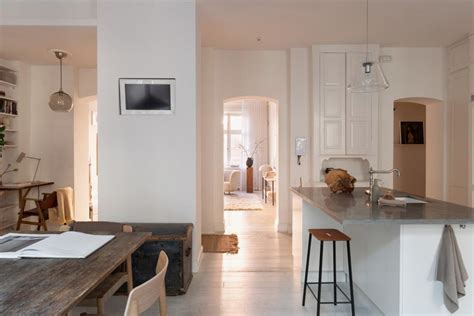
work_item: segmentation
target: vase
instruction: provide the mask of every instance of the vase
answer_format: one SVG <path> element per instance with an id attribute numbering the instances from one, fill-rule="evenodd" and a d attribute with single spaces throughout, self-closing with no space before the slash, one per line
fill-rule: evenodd
<path id="1" fill-rule="evenodd" d="M 253 166 L 253 158 L 249 157 L 248 157 L 246 161 L 246 165 L 249 169 L 250 168 Z"/>

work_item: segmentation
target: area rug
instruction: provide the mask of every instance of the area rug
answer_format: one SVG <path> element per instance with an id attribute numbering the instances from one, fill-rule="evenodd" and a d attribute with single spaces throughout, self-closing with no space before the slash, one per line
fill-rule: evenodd
<path id="1" fill-rule="evenodd" d="M 243 192 L 234 192 L 228 196 L 228 194 L 224 195 L 224 210 L 231 211 L 258 211 L 263 210 L 263 206 L 262 201 L 257 195 Z"/>
<path id="2" fill-rule="evenodd" d="M 224 253 L 237 254 L 239 249 L 238 244 L 238 237 L 234 234 L 228 235 L 206 234 L 202 234 L 202 241 L 203 251 L 209 253 Z"/>

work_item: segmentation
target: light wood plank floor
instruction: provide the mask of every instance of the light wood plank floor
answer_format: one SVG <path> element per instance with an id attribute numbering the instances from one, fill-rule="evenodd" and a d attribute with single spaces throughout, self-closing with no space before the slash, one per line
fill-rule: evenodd
<path id="1" fill-rule="evenodd" d="M 316 306 L 314 298 L 308 295 L 306 307 L 301 307 L 302 287 L 299 269 L 293 265 L 293 259 L 291 253 L 291 235 L 276 232 L 274 224 L 275 220 L 275 209 L 269 202 L 262 211 L 225 211 L 226 233 L 236 233 L 239 238 L 239 253 L 235 255 L 225 254 L 204 254 L 200 272 L 195 274 L 187 295 L 166 298 L 169 305 L 169 315 L 185 316 L 189 315 L 202 316 L 225 315 L 243 316 L 316 315 Z M 356 315 L 382 315 L 372 304 L 356 293 Z M 113 315 L 122 315 L 124 310 L 126 301 L 126 297 L 114 297 L 107 306 L 108 314 Z M 350 315 L 349 305 L 322 305 L 323 315 Z M 332 298 L 332 293 L 329 289 L 323 292 L 323 299 L 328 300 Z M 157 309 L 145 315 L 158 315 Z"/>

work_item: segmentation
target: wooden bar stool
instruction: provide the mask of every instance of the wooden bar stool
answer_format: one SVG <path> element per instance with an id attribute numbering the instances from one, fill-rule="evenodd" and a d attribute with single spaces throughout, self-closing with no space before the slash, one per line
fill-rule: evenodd
<path id="1" fill-rule="evenodd" d="M 352 315 L 355 315 L 354 299 L 353 292 L 352 268 L 351 263 L 350 242 L 351 238 L 338 230 L 334 229 L 309 229 L 309 234 L 307 255 L 305 275 L 303 296 L 302 305 L 305 306 L 306 290 L 308 288 L 317 301 L 317 315 L 320 316 L 320 304 L 351 304 Z M 336 241 L 346 241 L 347 245 L 348 267 L 349 273 L 350 299 L 346 294 L 336 283 Z M 313 237 L 320 241 L 320 250 L 318 282 L 308 282 L 308 274 L 310 258 L 311 246 L 312 237 Z M 323 256 L 324 241 L 333 241 L 333 282 L 322 282 Z M 325 302 L 321 301 L 321 288 L 322 284 L 333 284 L 334 296 L 334 301 L 329 301 Z M 337 302 L 337 289 L 341 292 L 347 300 L 343 302 Z M 318 291 L 317 296 L 313 291 L 309 285 L 318 283 Z"/>

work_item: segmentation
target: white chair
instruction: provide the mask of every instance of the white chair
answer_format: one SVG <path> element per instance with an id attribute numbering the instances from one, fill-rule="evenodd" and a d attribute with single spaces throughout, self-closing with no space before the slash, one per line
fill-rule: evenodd
<path id="1" fill-rule="evenodd" d="M 261 165 L 259 168 L 259 176 L 261 180 L 260 182 L 262 186 L 260 189 L 261 191 L 262 189 L 262 194 L 263 194 L 264 184 L 263 177 L 265 177 L 267 172 L 273 171 L 273 169 L 271 165 L 265 164 L 266 165 Z M 263 195 L 262 196 L 263 199 Z"/>
<path id="2" fill-rule="evenodd" d="M 158 299 L 159 303 L 160 316 L 168 316 L 166 301 L 165 278 L 169 261 L 165 252 L 161 250 L 156 267 L 156 275 L 151 279 L 132 290 L 128 298 L 127 304 L 124 316 L 137 316 L 149 309 Z"/>
<path id="3" fill-rule="evenodd" d="M 241 174 L 239 170 L 225 170 L 224 173 L 224 194 L 227 193 L 231 194 L 229 193 L 236 191 L 240 188 L 240 180 Z"/>

